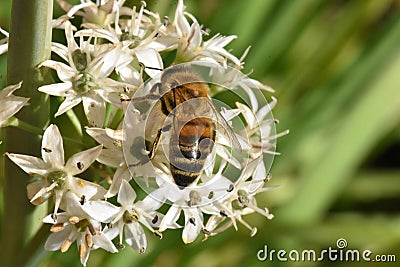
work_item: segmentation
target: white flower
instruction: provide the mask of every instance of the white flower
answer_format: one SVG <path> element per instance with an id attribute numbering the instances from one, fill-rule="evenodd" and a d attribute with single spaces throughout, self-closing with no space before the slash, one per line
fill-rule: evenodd
<path id="1" fill-rule="evenodd" d="M 108 77 L 112 72 L 118 62 L 124 54 L 122 52 L 123 48 L 122 45 L 113 46 L 107 45 L 91 45 L 90 40 L 84 41 L 82 36 L 80 42 L 80 46 L 75 42 L 71 25 L 68 20 L 65 24 L 65 32 L 68 44 L 68 47 L 58 44 L 53 44 L 52 50 L 65 60 L 69 65 L 52 60 L 46 60 L 40 66 L 45 66 L 56 70 L 59 78 L 63 82 L 39 87 L 39 91 L 52 95 L 65 97 L 64 101 L 60 106 L 55 116 L 59 116 L 68 110 L 82 102 L 84 110 L 90 124 L 96 126 L 102 126 L 104 122 L 106 110 L 106 102 L 113 104 L 117 107 L 121 107 L 120 102 L 120 95 L 129 84 L 116 81 Z"/>
<path id="2" fill-rule="evenodd" d="M 245 131 L 250 134 L 248 139 L 250 147 L 249 153 L 252 158 L 262 157 L 263 153 L 275 155 L 280 154 L 277 152 L 275 152 L 275 140 L 280 137 L 289 133 L 290 131 L 286 130 L 278 134 L 275 134 L 275 124 L 279 122 L 271 116 L 271 110 L 273 109 L 277 102 L 276 98 L 272 97 L 272 101 L 266 105 L 261 108 L 255 113 L 248 107 L 240 103 L 236 103 L 236 105 L 243 116 L 247 125 L 246 126 Z"/>
<path id="3" fill-rule="evenodd" d="M 264 187 L 265 182 L 269 181 L 270 177 L 270 174 L 264 173 L 265 169 L 258 170 L 259 166 L 263 165 L 262 160 L 258 159 L 251 160 L 242 171 L 241 175 L 228 195 L 217 201 L 224 210 L 224 214 L 212 215 L 207 222 L 204 230 L 206 237 L 215 235 L 227 229 L 232 226 L 237 230 L 237 221 L 250 230 L 252 237 L 257 233 L 257 228 L 250 226 L 241 216 L 256 212 L 262 215 L 268 219 L 272 219 L 273 215 L 269 213 L 267 208 L 262 209 L 257 206 L 257 203 L 255 198 L 256 194 L 271 190 L 276 187 Z M 227 218 L 231 221 L 222 224 Z"/>
<path id="4" fill-rule="evenodd" d="M 8 50 L 8 45 L 9 33 L 1 28 L 0 29 L 0 33 L 4 35 L 6 37 L 2 39 L 0 39 L 0 55 L 1 55 L 7 52 Z"/>
<path id="5" fill-rule="evenodd" d="M 16 90 L 20 88 L 22 84 L 22 82 L 19 83 L 15 85 L 12 85 L 8 86 L 0 91 L 0 127 L 8 126 L 7 125 L 7 120 L 17 113 L 24 105 L 26 105 L 29 100 L 29 98 L 20 97 L 18 96 L 14 96 L 12 93 Z"/>
<path id="6" fill-rule="evenodd" d="M 167 48 L 160 45 L 152 45 L 158 40 L 159 30 L 162 25 L 158 14 L 153 13 L 145 9 L 145 2 L 143 2 L 138 13 L 135 8 L 131 9 L 124 7 L 117 10 L 114 26 L 105 27 L 95 24 L 83 24 L 87 29 L 77 32 L 75 36 L 90 36 L 104 39 L 114 44 L 121 44 L 128 49 L 123 50 L 125 56 L 116 65 L 115 71 L 120 75 L 122 80 L 138 87 L 142 84 L 141 71 L 139 74 L 138 69 L 141 68 L 139 62 L 150 68 L 143 69 L 151 78 L 160 72 L 154 69 L 163 69 L 163 64 L 161 56 L 158 52 Z M 123 15 L 132 17 L 129 19 L 123 19 L 119 17 Z"/>
<path id="7" fill-rule="evenodd" d="M 101 230 L 101 223 L 88 215 L 88 211 L 92 213 L 99 212 L 99 210 L 95 210 L 91 211 L 91 206 L 82 205 L 79 198 L 71 192 L 67 192 L 65 197 L 66 207 L 65 212 L 55 214 L 51 214 L 44 218 L 42 222 L 53 224 L 50 230 L 52 233 L 47 239 L 45 245 L 45 249 L 51 251 L 61 250 L 61 252 L 66 252 L 72 243 L 76 241 L 78 248 L 79 255 L 82 265 L 86 266 L 87 261 L 91 250 L 100 247 L 110 252 L 114 253 L 118 251 L 111 241 Z M 108 213 L 106 212 L 110 205 L 102 205 L 103 207 L 100 213 Z M 98 205 L 94 206 L 98 209 Z"/>
<path id="8" fill-rule="evenodd" d="M 55 196 L 55 212 L 57 211 L 64 195 L 68 190 L 80 197 L 84 196 L 88 200 L 94 198 L 102 198 L 107 191 L 102 187 L 94 183 L 75 177 L 75 175 L 82 173 L 92 164 L 99 155 L 102 147 L 101 145 L 75 154 L 70 157 L 66 163 L 64 160 L 64 151 L 62 137 L 56 125 L 50 125 L 46 130 L 43 136 L 41 148 L 42 158 L 19 154 L 5 153 L 10 159 L 28 174 L 35 177 L 37 180 L 27 185 L 27 189 L 28 197 L 32 203 L 36 205 L 41 204 L 49 198 L 54 192 Z"/>
<path id="9" fill-rule="evenodd" d="M 168 199 L 172 204 L 170 208 L 161 221 L 159 231 L 162 232 L 169 228 L 173 229 L 177 227 L 177 221 L 179 218 L 182 211 L 184 212 L 185 222 L 182 233 L 182 239 L 185 244 L 193 242 L 204 228 L 204 218 L 203 213 L 210 214 L 219 214 L 223 211 L 217 200 L 220 199 L 230 191 L 233 183 L 221 175 L 223 168 L 226 166 L 223 164 L 218 173 L 214 175 L 208 182 L 203 183 L 198 186 L 189 186 L 184 188 L 180 188 L 176 185 L 167 181 L 168 177 L 160 177 L 158 183 L 160 184 L 160 188 L 152 192 L 149 196 L 159 201 L 159 203 L 165 203 Z"/>
<path id="10" fill-rule="evenodd" d="M 226 66 L 228 60 L 238 66 L 242 65 L 241 64 L 240 60 L 226 50 L 224 47 L 237 37 L 235 36 L 224 37 L 217 34 L 208 40 L 203 42 L 201 27 L 194 16 L 188 13 L 184 12 L 185 7 L 182 0 L 179 0 L 175 14 L 174 24 L 176 28 L 176 34 L 178 39 L 177 56 L 176 62 L 184 62 L 196 60 L 203 60 L 223 64 L 221 65 Z M 186 17 L 187 15 L 192 21 L 191 26 Z"/>
<path id="11" fill-rule="evenodd" d="M 129 245 L 141 254 L 145 252 L 147 247 L 147 239 L 142 225 L 143 225 L 156 235 L 161 238 L 161 234 L 152 227 L 158 226 L 162 215 L 154 210 L 157 208 L 152 205 L 153 201 L 143 201 L 135 202 L 136 197 L 136 193 L 127 181 L 123 180 L 118 194 L 117 201 L 121 206 L 118 212 L 107 229 L 103 232 L 111 239 L 113 239 L 119 235 L 119 246 L 123 247 L 122 241 L 124 237 L 126 242 Z"/>
<path id="12" fill-rule="evenodd" d="M 89 0 L 82 0 L 81 4 L 73 6 L 66 1 L 62 0 L 57 0 L 58 3 L 63 10 L 67 12 L 67 16 L 71 18 L 75 15 L 82 16 L 84 22 L 95 23 L 99 25 L 105 26 L 109 25 L 114 22 L 117 10 L 122 7 L 125 0 L 105 0 L 97 1 L 97 4 Z"/>
<path id="13" fill-rule="evenodd" d="M 122 149 L 122 130 L 117 130 L 97 128 L 87 128 L 86 132 L 98 142 L 104 146 L 102 150 L 100 155 L 98 156 L 97 161 L 108 166 L 116 168 L 111 185 L 104 198 L 109 198 L 117 194 L 123 180 L 128 181 L 131 179 L 130 173 L 125 161 Z"/>

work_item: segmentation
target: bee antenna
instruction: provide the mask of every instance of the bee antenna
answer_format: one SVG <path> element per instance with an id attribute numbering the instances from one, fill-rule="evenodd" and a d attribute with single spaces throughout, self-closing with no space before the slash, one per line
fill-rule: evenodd
<path id="1" fill-rule="evenodd" d="M 159 68 L 146 66 L 144 63 L 140 62 L 138 63 L 141 69 L 143 70 L 147 68 L 148 69 L 163 71 L 164 70 Z"/>

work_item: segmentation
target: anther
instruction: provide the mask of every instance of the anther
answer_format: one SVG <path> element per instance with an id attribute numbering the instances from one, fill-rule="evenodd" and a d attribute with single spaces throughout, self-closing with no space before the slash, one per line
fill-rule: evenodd
<path id="1" fill-rule="evenodd" d="M 50 231 L 54 233 L 57 232 L 58 232 L 64 229 L 64 223 L 57 223 L 53 225 L 52 225 L 50 229 Z"/>
<path id="2" fill-rule="evenodd" d="M 78 169 L 81 170 L 85 169 L 84 168 L 84 164 L 81 162 L 77 162 L 77 164 L 76 164 Z"/>
<path id="3" fill-rule="evenodd" d="M 159 218 L 158 219 L 158 215 L 154 215 L 156 216 L 152 219 L 152 223 L 155 224 L 157 223 Z"/>
<path id="4" fill-rule="evenodd" d="M 84 205 L 86 199 L 85 195 L 82 195 L 79 202 L 81 205 Z"/>
<path id="5" fill-rule="evenodd" d="M 234 185 L 232 184 L 230 184 L 228 190 L 227 188 L 227 192 L 232 192 L 234 188 Z"/>
<path id="6" fill-rule="evenodd" d="M 93 242 L 92 235 L 88 234 L 86 234 L 85 237 L 85 241 L 88 247 L 91 248 L 93 247 Z"/>
<path id="7" fill-rule="evenodd" d="M 94 236 L 95 234 L 96 236 L 96 231 L 91 223 L 90 222 L 88 226 L 89 232 L 92 233 L 90 234 Z"/>
<path id="8" fill-rule="evenodd" d="M 161 232 L 157 230 L 155 230 L 154 233 L 154 235 L 160 239 L 162 239 L 162 237 L 163 237 Z"/>

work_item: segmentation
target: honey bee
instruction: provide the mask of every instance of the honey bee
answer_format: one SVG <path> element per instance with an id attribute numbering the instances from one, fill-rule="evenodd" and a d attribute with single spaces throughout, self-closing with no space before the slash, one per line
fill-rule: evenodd
<path id="1" fill-rule="evenodd" d="M 201 76 L 185 65 L 177 65 L 164 70 L 161 76 L 161 81 L 153 86 L 150 93 L 145 96 L 132 99 L 133 103 L 142 101 L 148 99 L 158 99 L 154 109 L 149 115 L 148 120 L 151 125 L 146 131 L 155 132 L 155 137 L 153 143 L 146 140 L 147 148 L 149 152 L 147 161 L 152 159 L 156 152 L 161 136 L 164 132 L 170 132 L 168 148 L 169 168 L 173 179 L 176 185 L 182 189 L 194 183 L 200 175 L 205 165 L 206 160 L 213 150 L 218 130 L 222 129 L 227 135 L 231 141 L 234 148 L 240 148 L 240 145 L 236 137 L 231 128 L 220 113 L 216 108 L 208 95 L 210 90 L 208 85 Z M 165 123 L 161 118 L 170 118 L 170 123 Z M 164 122 L 164 127 L 158 125 Z"/>

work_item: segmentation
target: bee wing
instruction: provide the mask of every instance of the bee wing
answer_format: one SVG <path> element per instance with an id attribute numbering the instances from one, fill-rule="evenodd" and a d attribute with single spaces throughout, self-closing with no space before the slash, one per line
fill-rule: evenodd
<path id="1" fill-rule="evenodd" d="M 154 135 L 158 130 L 164 126 L 165 120 L 167 116 L 162 112 L 161 107 L 161 102 L 157 101 L 153 107 L 149 110 L 148 114 L 146 114 L 146 133 L 150 133 L 150 135 L 154 137 Z"/>
<path id="2" fill-rule="evenodd" d="M 140 112 L 141 120 L 145 121 L 144 131 L 144 138 L 146 142 L 146 150 L 151 151 L 154 145 L 158 144 L 154 143 L 157 138 L 159 138 L 158 133 L 160 129 L 163 129 L 163 132 L 167 131 L 168 127 L 165 126 L 167 116 L 162 112 L 161 105 L 161 101 L 155 97 L 157 95 L 147 95 L 143 97 L 138 97 L 132 99 L 134 107 Z"/>
<path id="3" fill-rule="evenodd" d="M 210 109 L 210 112 L 212 112 L 212 116 L 216 119 L 218 125 L 216 126 L 219 128 L 228 136 L 229 141 L 230 141 L 232 146 L 235 150 L 242 151 L 242 148 L 238 139 L 232 129 L 232 128 L 221 114 L 216 108 L 214 104 L 212 103 L 211 99 L 206 99 L 207 105 Z"/>

